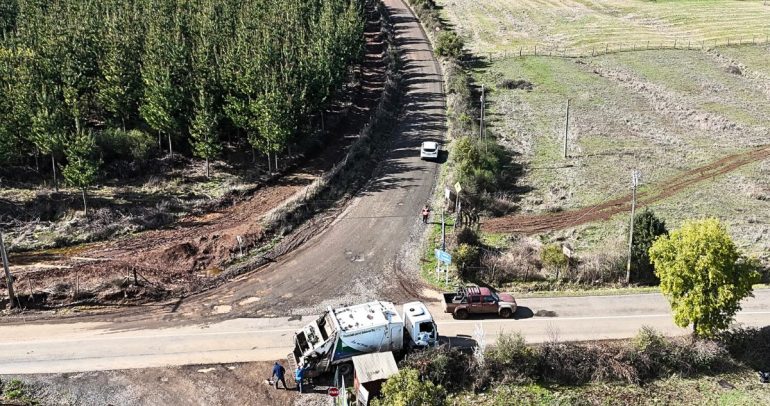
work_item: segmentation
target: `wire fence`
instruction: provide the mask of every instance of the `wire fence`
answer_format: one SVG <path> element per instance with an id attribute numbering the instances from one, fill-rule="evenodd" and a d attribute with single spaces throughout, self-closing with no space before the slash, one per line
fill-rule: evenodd
<path id="1" fill-rule="evenodd" d="M 48 308 L 55 308 L 75 305 L 79 303 L 90 304 L 96 304 L 131 298 L 134 295 L 164 295 L 168 287 L 161 278 L 134 267 L 110 267 L 96 272 L 62 265 L 48 267 L 41 269 L 33 269 L 14 272 L 12 276 L 17 303 L 22 308 L 37 308 L 41 306 Z M 0 285 L 4 292 L 7 287 L 4 279 Z M 7 295 L 1 294 L 0 299 L 7 300 Z"/>
<path id="2" fill-rule="evenodd" d="M 743 37 L 696 41 L 684 39 L 662 40 L 652 40 L 625 42 L 610 42 L 598 43 L 588 47 L 567 47 L 540 45 L 522 46 L 501 52 L 483 52 L 475 54 L 486 58 L 490 61 L 506 59 L 515 57 L 536 56 L 544 56 L 568 58 L 580 58 L 628 52 L 655 50 L 704 50 L 722 47 L 728 47 L 748 45 L 763 45 L 770 44 L 770 33 Z"/>

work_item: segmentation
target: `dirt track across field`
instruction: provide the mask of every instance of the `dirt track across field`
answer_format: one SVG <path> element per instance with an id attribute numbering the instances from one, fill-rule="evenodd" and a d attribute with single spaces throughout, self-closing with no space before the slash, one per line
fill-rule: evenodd
<path id="1" fill-rule="evenodd" d="M 486 232 L 497 233 L 511 233 L 534 234 L 569 228 L 593 222 L 607 220 L 617 214 L 630 211 L 632 197 L 630 193 L 624 196 L 600 204 L 589 206 L 579 209 L 550 214 L 528 215 L 516 215 L 487 220 L 481 225 L 481 229 Z M 744 152 L 728 156 L 701 167 L 689 170 L 678 176 L 658 185 L 653 185 L 646 191 L 642 192 L 637 195 L 638 206 L 643 207 L 676 194 L 687 188 L 702 182 L 733 171 L 748 164 L 770 157 L 770 146 L 763 146 Z"/>

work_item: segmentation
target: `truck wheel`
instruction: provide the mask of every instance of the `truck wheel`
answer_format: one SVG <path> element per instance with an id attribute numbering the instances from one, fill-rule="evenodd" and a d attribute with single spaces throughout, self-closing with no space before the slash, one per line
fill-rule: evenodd
<path id="1" fill-rule="evenodd" d="M 352 363 L 348 362 L 341 364 L 338 366 L 338 370 L 341 375 L 349 375 L 352 373 L 353 367 Z"/>
<path id="2" fill-rule="evenodd" d="M 457 319 L 467 319 L 468 315 L 468 314 L 467 310 L 463 309 L 459 309 L 454 313 L 454 317 Z"/>
<path id="3" fill-rule="evenodd" d="M 500 313 L 499 313 L 502 318 L 510 318 L 512 315 L 512 310 L 508 308 L 505 308 L 500 310 Z"/>

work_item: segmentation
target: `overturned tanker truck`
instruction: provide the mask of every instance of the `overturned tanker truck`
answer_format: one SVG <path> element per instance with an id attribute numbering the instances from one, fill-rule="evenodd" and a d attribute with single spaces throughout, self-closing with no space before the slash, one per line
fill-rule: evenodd
<path id="1" fill-rule="evenodd" d="M 338 365 L 343 375 L 352 371 L 351 359 L 355 356 L 369 353 L 393 351 L 397 353 L 413 349 L 436 345 L 438 338 L 437 328 L 432 316 L 423 302 L 412 302 L 404 304 L 402 314 L 398 313 L 393 302 L 375 301 L 336 309 L 329 307 L 324 314 L 295 333 L 294 340 L 294 350 L 287 356 L 291 369 L 296 369 L 297 365 L 304 365 L 306 377 L 314 377 L 329 371 Z"/>

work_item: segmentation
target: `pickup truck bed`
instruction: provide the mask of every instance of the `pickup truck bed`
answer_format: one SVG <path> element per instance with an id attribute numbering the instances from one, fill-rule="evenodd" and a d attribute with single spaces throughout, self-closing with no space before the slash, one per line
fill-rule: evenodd
<path id="1" fill-rule="evenodd" d="M 453 313 L 458 304 L 466 303 L 466 300 L 462 300 L 464 299 L 456 293 L 451 292 L 449 293 L 443 293 L 442 302 L 444 306 L 444 312 L 449 313 Z"/>

